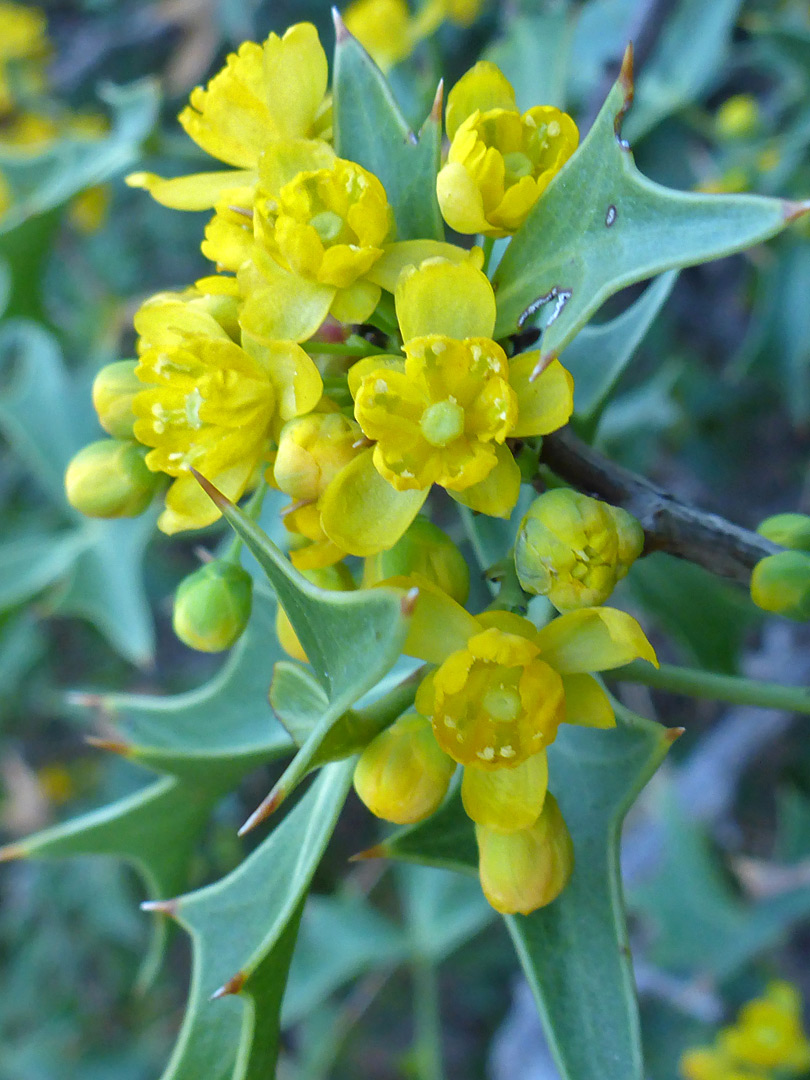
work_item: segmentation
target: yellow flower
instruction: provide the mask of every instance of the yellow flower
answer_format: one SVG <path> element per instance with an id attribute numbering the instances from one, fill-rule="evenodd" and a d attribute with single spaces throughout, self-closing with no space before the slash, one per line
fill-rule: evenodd
<path id="1" fill-rule="evenodd" d="M 225 67 L 204 88 L 197 87 L 178 119 L 188 134 L 205 152 L 233 167 L 225 171 L 195 174 L 168 180 L 149 173 L 135 173 L 126 180 L 131 186 L 146 188 L 160 203 L 177 209 L 200 210 L 214 207 L 225 190 L 256 185 L 261 156 L 273 141 L 328 136 L 331 121 L 326 93 L 328 77 L 327 59 L 313 24 L 300 23 L 289 28 L 281 39 L 272 33 L 263 45 L 248 41 L 227 58 Z"/>
<path id="2" fill-rule="evenodd" d="M 574 866 L 574 849 L 570 834 L 554 797 L 549 794 L 536 821 L 531 827 L 506 833 L 477 825 L 476 834 L 479 850 L 479 871 L 482 888 L 490 905 L 503 914 L 529 913 L 552 902 L 563 891 L 569 880 Z"/>
<path id="3" fill-rule="evenodd" d="M 760 123 L 759 107 L 756 98 L 750 94 L 738 94 L 727 99 L 718 109 L 715 119 L 716 132 L 721 139 L 738 139 L 747 137 L 755 133 Z"/>
<path id="4" fill-rule="evenodd" d="M 69 218 L 72 225 L 81 233 L 90 234 L 99 230 L 104 224 L 107 218 L 110 202 L 110 188 L 106 185 L 94 185 L 81 192 L 71 203 L 69 209 Z"/>
<path id="5" fill-rule="evenodd" d="M 537 436 L 565 425 L 573 409 L 572 378 L 556 360 L 531 382 L 539 353 L 526 353 L 509 362 L 500 346 L 491 339 L 495 322 L 495 295 L 488 280 L 472 261 L 457 263 L 435 257 L 400 273 L 395 293 L 397 314 L 404 341 L 405 361 L 395 357 L 369 357 L 350 369 L 349 385 L 355 398 L 355 415 L 365 435 L 377 444 L 358 458 L 324 498 L 323 527 L 339 547 L 353 554 L 367 556 L 392 546 L 414 518 L 435 482 L 446 488 L 452 496 L 475 511 L 507 518 L 518 498 L 521 472 L 505 442 L 508 437 Z"/>
<path id="6" fill-rule="evenodd" d="M 783 980 L 769 984 L 764 995 L 745 1004 L 740 1011 L 735 1024 L 720 1032 L 719 1043 L 721 1048 L 740 1063 L 765 1070 L 784 1069 L 803 1074 L 810 1066 L 810 1044 L 802 1029 L 801 998 L 795 987 Z"/>
<path id="7" fill-rule="evenodd" d="M 452 140 L 447 162 L 437 177 L 437 192 L 442 214 L 449 225 L 458 232 L 500 237 L 512 234 L 522 225 L 537 200 L 577 147 L 579 137 L 577 127 L 568 115 L 551 106 L 537 106 L 522 114 L 517 109 L 513 87 L 494 64 L 482 60 L 466 73 L 449 94 L 446 120 L 448 136 Z"/>
<path id="8" fill-rule="evenodd" d="M 31 5 L 3 2 L 0 5 L 0 24 L 2 31 L 0 38 L 0 61 L 34 58 L 40 58 L 46 55 L 48 50 L 48 42 L 46 30 L 46 16 L 42 10 Z"/>
<path id="9" fill-rule="evenodd" d="M 290 553 L 292 563 L 303 571 L 328 567 L 344 558 L 346 554 L 327 537 L 321 525 L 321 500 L 333 480 L 360 453 L 356 442 L 362 437 L 358 425 L 339 412 L 321 411 L 289 421 L 282 429 L 273 467 L 272 481 L 278 489 L 291 497 L 293 504 L 282 514 L 287 531 L 297 536 L 299 543 Z M 330 404 L 324 399 L 323 408 Z"/>
<path id="10" fill-rule="evenodd" d="M 239 346 L 198 297 L 187 303 L 165 295 L 143 305 L 134 324 L 141 336 L 140 361 L 135 373 L 147 386 L 132 401 L 135 437 L 152 449 L 146 459 L 149 468 L 176 478 L 166 496 L 166 507 L 158 526 L 166 533 L 208 525 L 221 515 L 188 470 L 193 466 L 232 499 L 239 499 L 253 479 L 283 421 L 311 410 L 320 398 L 323 383 L 312 361 L 293 341 L 256 342 L 246 336 Z M 209 304 L 216 307 L 216 295 Z"/>
<path id="11" fill-rule="evenodd" d="M 721 1051 L 711 1048 L 696 1048 L 683 1053 L 680 1062 L 680 1072 L 685 1080 L 772 1080 L 769 1076 L 758 1071 L 754 1072 L 740 1066 Z"/>
<path id="12" fill-rule="evenodd" d="M 643 549 L 644 533 L 639 523 L 624 510 L 568 489 L 555 489 L 540 496 L 533 502 L 520 524 L 515 546 L 515 562 L 520 585 L 529 593 L 546 595 L 559 612 L 604 603 Z"/>
<path id="13" fill-rule="evenodd" d="M 414 24 L 406 0 L 353 0 L 343 14 L 345 24 L 350 33 L 361 43 L 380 68 L 385 72 L 410 55 L 417 40 L 413 32 Z"/>

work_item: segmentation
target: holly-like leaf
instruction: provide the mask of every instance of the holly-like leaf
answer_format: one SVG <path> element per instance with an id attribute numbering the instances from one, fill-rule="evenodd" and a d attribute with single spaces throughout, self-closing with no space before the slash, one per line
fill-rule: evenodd
<path id="1" fill-rule="evenodd" d="M 308 886 L 332 831 L 350 785 L 353 763 L 349 761 L 326 766 L 297 805 L 257 849 L 230 874 L 217 883 L 164 904 L 152 906 L 173 916 L 193 938 L 193 967 L 188 1007 L 176 1048 L 161 1080 L 265 1080 L 273 1074 L 278 1045 L 280 1005 L 296 930 Z"/>
<path id="2" fill-rule="evenodd" d="M 254 556 L 270 581 L 328 698 L 328 705 L 298 753 L 273 790 L 243 826 L 243 832 L 253 827 L 275 810 L 315 763 L 321 745 L 347 710 L 378 682 L 393 666 L 401 653 L 407 635 L 412 603 L 401 591 L 386 587 L 343 592 L 328 591 L 317 587 L 301 575 L 261 528 L 203 477 L 197 475 L 198 480 Z"/>
<path id="3" fill-rule="evenodd" d="M 498 304 L 497 337 L 509 336 L 537 313 L 545 327 L 542 342 L 543 359 L 558 355 L 605 301 L 624 287 L 671 269 L 697 264 L 737 252 L 773 236 L 810 209 L 810 204 L 748 195 L 706 195 L 674 191 L 648 180 L 635 167 L 631 152 L 621 136 L 620 124 L 632 100 L 632 54 L 629 49 L 622 71 L 586 139 L 549 186 L 507 248 L 495 274 Z"/>
<path id="4" fill-rule="evenodd" d="M 506 923 L 538 1005 L 548 1039 L 563 1080 L 642 1080 L 643 1068 L 638 1015 L 622 899 L 619 865 L 619 842 L 622 818 L 671 745 L 673 732 L 619 708 L 617 729 L 603 731 L 563 726 L 549 752 L 550 783 L 573 836 L 576 862 L 572 879 L 557 901 L 529 916 L 507 916 Z M 455 796 L 425 823 L 396 832 L 372 854 L 437 864 L 469 872 L 477 868 L 477 855 L 471 823 L 464 821 L 460 800 Z"/>
<path id="5" fill-rule="evenodd" d="M 335 145 L 339 156 L 356 162 L 376 175 L 383 185 L 395 215 L 398 240 L 423 239 L 444 239 L 444 231 L 436 193 L 436 179 L 440 164 L 441 134 L 441 91 L 417 138 L 402 114 L 385 77 L 364 49 L 336 15 L 336 43 L 334 67 L 334 111 Z"/>
<path id="6" fill-rule="evenodd" d="M 635 302 L 617 317 L 605 323 L 586 325 L 566 348 L 561 357 L 561 361 L 574 378 L 574 397 L 575 415 L 580 420 L 589 420 L 599 413 L 670 294 L 677 278 L 677 271 L 670 271 L 653 282 Z"/>

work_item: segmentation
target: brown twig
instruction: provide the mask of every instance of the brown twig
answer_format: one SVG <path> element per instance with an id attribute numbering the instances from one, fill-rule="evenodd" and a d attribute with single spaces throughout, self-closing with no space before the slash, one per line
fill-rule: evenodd
<path id="1" fill-rule="evenodd" d="M 687 505 L 643 477 L 613 462 L 581 441 L 567 428 L 544 438 L 540 460 L 560 478 L 579 490 L 626 510 L 639 520 L 645 532 L 645 552 L 662 551 L 697 564 L 718 575 L 748 586 L 753 567 L 763 558 L 784 549 L 758 534 L 736 525 L 715 514 Z"/>

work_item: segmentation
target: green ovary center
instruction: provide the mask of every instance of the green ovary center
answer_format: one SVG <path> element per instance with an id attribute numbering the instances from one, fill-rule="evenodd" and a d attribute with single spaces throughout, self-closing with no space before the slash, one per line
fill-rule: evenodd
<path id="1" fill-rule="evenodd" d="M 481 703 L 484 711 L 488 714 L 493 721 L 504 723 L 514 723 L 518 718 L 522 710 L 522 704 L 519 692 L 514 688 L 500 684 L 492 687 L 485 692 Z"/>
<path id="2" fill-rule="evenodd" d="M 533 164 L 529 157 L 520 151 L 515 151 L 504 154 L 505 176 L 507 183 L 513 183 L 526 176 L 530 176 L 533 171 Z"/>
<path id="3" fill-rule="evenodd" d="M 463 434 L 465 422 L 464 410 L 456 401 L 451 398 L 431 405 L 423 413 L 420 422 L 420 431 L 427 442 L 436 447 L 444 447 Z"/>
<path id="4" fill-rule="evenodd" d="M 344 228 L 344 221 L 336 212 L 325 210 L 318 213 L 311 218 L 310 223 L 325 244 L 333 243 L 339 239 Z"/>

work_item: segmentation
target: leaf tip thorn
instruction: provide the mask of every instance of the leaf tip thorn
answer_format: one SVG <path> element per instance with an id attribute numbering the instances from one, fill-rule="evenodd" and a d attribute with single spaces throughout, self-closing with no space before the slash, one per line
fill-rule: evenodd
<path id="1" fill-rule="evenodd" d="M 283 801 L 287 793 L 283 788 L 276 786 L 259 806 L 248 818 L 238 831 L 237 836 L 242 837 L 251 831 L 274 813 Z"/>
<path id="2" fill-rule="evenodd" d="M 783 204 L 784 210 L 784 216 L 786 224 L 790 224 L 801 218 L 810 211 L 810 199 L 797 201 L 791 200 L 784 200 Z"/>
<path id="3" fill-rule="evenodd" d="M 221 492 L 205 477 L 195 469 L 191 467 L 190 471 L 200 485 L 212 500 L 218 508 L 223 509 L 232 505 L 229 499 Z"/>
<path id="4" fill-rule="evenodd" d="M 143 901 L 140 906 L 142 911 L 164 914 L 172 917 L 176 915 L 179 905 L 176 899 L 160 900 Z"/>
<path id="5" fill-rule="evenodd" d="M 419 587 L 413 587 L 403 596 L 400 605 L 402 616 L 408 618 L 413 615 L 419 596 Z"/>
<path id="6" fill-rule="evenodd" d="M 227 996 L 239 994 L 246 981 L 246 976 L 243 972 L 239 972 L 210 995 L 209 1001 L 218 1000 Z"/>
<path id="7" fill-rule="evenodd" d="M 439 82 L 434 98 L 429 116 L 429 121 L 433 123 L 439 123 L 441 119 L 443 107 L 444 83 L 443 77 Z"/>
<path id="8" fill-rule="evenodd" d="M 103 750 L 123 756 L 130 756 L 132 749 L 131 745 L 121 740 L 110 739 L 91 735 L 85 735 L 84 740 L 87 744 L 95 748 Z"/>
<path id="9" fill-rule="evenodd" d="M 536 381 L 554 359 L 555 358 L 553 354 L 545 354 L 540 356 L 539 360 L 533 369 L 529 377 L 529 382 L 531 383 Z"/>
<path id="10" fill-rule="evenodd" d="M 384 844 L 379 844 L 355 854 L 349 857 L 348 861 L 352 863 L 359 862 L 367 860 L 387 857 L 388 851 Z"/>
<path id="11" fill-rule="evenodd" d="M 0 863 L 15 861 L 26 857 L 27 852 L 24 846 L 20 844 L 10 844 L 0 848 Z"/>
<path id="12" fill-rule="evenodd" d="M 683 727 L 672 727 L 666 729 L 665 738 L 671 745 L 673 743 L 685 733 L 686 729 Z"/>
<path id="13" fill-rule="evenodd" d="M 332 6 L 331 11 L 335 30 L 336 42 L 339 44 L 351 37 L 351 35 L 342 18 L 339 10 L 336 6 Z"/>

